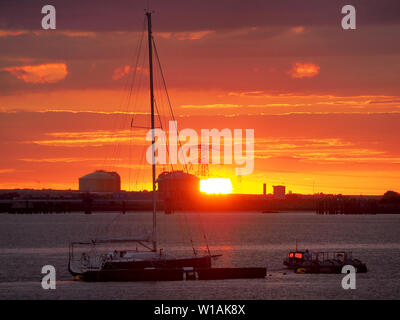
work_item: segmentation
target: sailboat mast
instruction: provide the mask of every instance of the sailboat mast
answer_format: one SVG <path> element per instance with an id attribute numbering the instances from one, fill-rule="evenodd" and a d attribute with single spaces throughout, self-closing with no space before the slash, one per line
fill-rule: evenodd
<path id="1" fill-rule="evenodd" d="M 152 35 L 151 12 L 147 11 L 146 13 L 148 25 L 148 41 L 149 57 L 150 91 L 151 116 L 152 141 L 152 179 L 153 213 L 153 227 L 152 234 L 153 250 L 157 252 L 157 244 L 156 221 L 156 178 L 155 155 L 155 135 L 154 128 L 155 130 L 154 113 L 154 95 L 153 72 L 153 56 Z"/>

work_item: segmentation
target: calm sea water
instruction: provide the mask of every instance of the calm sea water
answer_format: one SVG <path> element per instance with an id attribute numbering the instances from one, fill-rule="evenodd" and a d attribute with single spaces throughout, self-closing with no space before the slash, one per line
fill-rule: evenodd
<path id="1" fill-rule="evenodd" d="M 97 213 L 90 215 L 79 213 L 56 215 L 0 215 L 0 299 L 400 299 L 400 215 L 350 216 L 319 216 L 310 212 L 292 212 L 275 214 L 247 213 L 192 213 L 167 215 L 159 214 L 158 219 L 160 248 L 178 256 L 192 253 L 190 238 L 197 247 L 205 247 L 204 233 L 206 234 L 211 252 L 224 255 L 216 262 L 216 266 L 265 266 L 269 269 L 267 279 L 202 281 L 107 283 L 86 283 L 73 280 L 67 269 L 69 241 L 86 240 L 101 236 L 131 236 L 151 231 L 151 212 L 137 212 L 124 215 L 113 213 Z M 299 242 L 299 247 L 320 250 L 346 249 L 353 252 L 353 256 L 367 263 L 371 272 L 357 275 L 356 290 L 344 290 L 341 286 L 342 275 L 304 275 L 296 274 L 283 268 L 282 261 L 289 250 L 294 248 L 296 238 Z M 57 272 L 57 290 L 43 290 L 41 286 L 41 267 L 48 264 L 55 265 Z"/>

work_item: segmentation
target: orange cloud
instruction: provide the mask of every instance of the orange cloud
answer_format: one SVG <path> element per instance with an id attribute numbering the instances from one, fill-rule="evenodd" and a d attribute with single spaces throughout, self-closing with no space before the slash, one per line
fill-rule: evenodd
<path id="1" fill-rule="evenodd" d="M 116 68 L 114 71 L 114 73 L 112 77 L 113 80 L 118 80 L 126 76 L 129 72 L 131 68 L 129 65 L 125 65 L 127 66 Z"/>
<path id="2" fill-rule="evenodd" d="M 16 171 L 15 169 L 0 169 L 0 174 L 5 173 L 12 173 Z"/>
<path id="3" fill-rule="evenodd" d="M 29 33 L 27 32 L 29 31 L 21 30 L 0 30 L 0 37 L 18 36 L 21 35 Z"/>
<path id="4" fill-rule="evenodd" d="M 208 30 L 204 30 L 206 31 L 193 32 L 185 33 L 187 32 L 178 33 L 175 37 L 179 40 L 198 40 L 206 36 L 215 32 L 216 31 Z"/>
<path id="5" fill-rule="evenodd" d="M 17 160 L 25 162 L 42 163 L 46 162 L 49 163 L 55 163 L 62 162 L 67 163 L 78 162 L 99 161 L 103 161 L 106 159 L 102 158 L 87 158 L 75 157 L 72 157 L 68 158 L 22 158 Z M 119 158 L 110 158 L 106 160 L 109 161 L 116 161 L 121 159 Z M 0 172 L 1 174 L 1 169 Z"/>
<path id="6" fill-rule="evenodd" d="M 129 72 L 134 68 L 132 68 L 128 65 L 124 65 L 126 66 L 120 67 L 115 69 L 112 78 L 114 80 L 118 80 L 123 78 L 129 74 Z M 149 72 L 147 68 L 137 67 L 136 70 L 136 72 L 140 72 L 144 74 L 150 73 Z"/>
<path id="7" fill-rule="evenodd" d="M 293 67 L 289 72 L 292 78 L 310 78 L 315 76 L 319 74 L 320 66 L 317 65 L 312 63 L 306 64 L 300 63 L 296 63 Z"/>
<path id="8" fill-rule="evenodd" d="M 9 67 L 1 69 L 9 72 L 18 79 L 22 80 L 27 83 L 52 83 L 60 81 L 64 79 L 68 75 L 67 66 L 65 63 L 51 63 L 49 64 L 32 65 L 18 66 Z"/>
<path id="9" fill-rule="evenodd" d="M 198 40 L 203 38 L 207 36 L 208 35 L 215 33 L 215 31 L 213 30 L 202 30 L 204 31 L 190 32 L 178 32 L 174 33 L 170 32 L 166 32 L 156 33 L 156 35 L 162 38 L 169 39 L 174 38 L 172 39 L 181 40 Z"/>
<path id="10" fill-rule="evenodd" d="M 257 148 L 255 158 L 266 159 L 276 157 L 281 157 L 296 159 L 309 162 L 314 164 L 343 163 L 380 163 L 395 164 L 399 163 L 400 158 L 396 155 L 387 154 L 387 152 L 368 147 L 363 147 L 352 142 L 337 138 L 322 139 L 310 138 L 279 138 L 275 139 L 256 139 Z"/>
<path id="11" fill-rule="evenodd" d="M 208 105 L 182 105 L 179 107 L 184 108 L 198 109 L 215 108 L 237 108 L 242 106 L 235 104 L 210 104 Z"/>
<path id="12" fill-rule="evenodd" d="M 299 26 L 297 27 L 293 27 L 291 30 L 293 33 L 298 34 L 304 33 L 305 29 L 303 26 Z"/>
<path id="13" fill-rule="evenodd" d="M 68 31 L 64 31 L 60 33 L 68 37 L 93 37 L 97 34 L 94 32 L 86 32 Z"/>
<path id="14" fill-rule="evenodd" d="M 129 143 L 133 141 L 139 144 L 141 143 L 145 144 L 145 140 L 144 136 L 137 136 L 133 137 L 131 130 L 120 130 L 116 132 L 101 130 L 97 131 L 90 131 L 68 132 L 55 132 L 45 134 L 53 139 L 49 139 L 30 141 L 25 141 L 25 143 L 32 143 L 40 145 L 49 146 L 81 147 L 88 146 L 102 146 L 108 144 L 120 143 L 118 144 Z"/>

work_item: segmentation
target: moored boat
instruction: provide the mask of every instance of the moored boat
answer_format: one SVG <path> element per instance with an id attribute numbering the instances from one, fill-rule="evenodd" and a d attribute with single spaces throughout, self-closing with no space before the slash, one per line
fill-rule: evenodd
<path id="1" fill-rule="evenodd" d="M 150 95 L 150 118 L 152 133 L 152 229 L 152 235 L 132 238 L 117 238 L 99 239 L 83 242 L 72 242 L 70 245 L 68 271 L 77 278 L 86 281 L 139 281 L 198 280 L 252 278 L 264 278 L 266 274 L 266 268 L 212 268 L 212 261 L 221 255 L 212 255 L 207 244 L 207 252 L 201 255 L 194 249 L 192 242 L 193 256 L 178 257 L 165 253 L 163 249 L 158 249 L 157 236 L 157 206 L 156 170 L 155 151 L 155 107 L 153 73 L 153 58 L 154 40 L 152 34 L 151 11 L 146 11 L 148 36 Z M 168 208 L 167 213 L 173 213 Z"/>
<path id="2" fill-rule="evenodd" d="M 151 247 L 145 244 L 149 241 L 145 238 L 117 239 L 98 239 L 87 242 L 71 242 L 69 250 L 69 259 L 68 270 L 74 276 L 83 276 L 84 279 L 86 275 L 102 271 L 107 271 L 109 275 L 122 270 L 131 270 L 140 271 L 152 269 L 164 269 L 203 268 L 211 268 L 212 259 L 219 257 L 221 255 L 204 255 L 180 258 L 164 253 L 162 249 L 158 252 L 154 251 Z M 136 246 L 136 250 L 120 250 L 106 251 L 112 245 L 127 246 L 129 247 L 133 242 Z"/>
<path id="3" fill-rule="evenodd" d="M 287 267 L 294 270 L 297 273 L 341 273 L 344 266 L 348 265 L 353 266 L 358 273 L 364 273 L 368 271 L 366 264 L 361 262 L 359 259 L 353 259 L 352 252 L 347 251 L 317 252 L 308 252 L 308 250 L 296 250 L 289 252 L 288 256 L 284 259 L 283 264 Z"/>

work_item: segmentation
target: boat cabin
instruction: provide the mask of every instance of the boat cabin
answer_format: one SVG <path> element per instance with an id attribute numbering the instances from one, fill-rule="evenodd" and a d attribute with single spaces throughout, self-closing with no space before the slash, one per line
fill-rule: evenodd
<path id="1" fill-rule="evenodd" d="M 297 262 L 304 261 L 305 257 L 304 258 L 305 252 L 306 251 L 291 251 L 288 255 L 288 259 L 290 262 L 295 261 Z"/>
<path id="2" fill-rule="evenodd" d="M 304 252 L 300 251 L 302 252 L 297 251 L 295 252 L 290 252 L 289 254 L 289 258 L 299 259 L 303 259 L 304 257 Z"/>
<path id="3" fill-rule="evenodd" d="M 296 250 L 294 251 L 290 251 L 288 255 L 285 259 L 283 263 L 287 266 L 290 267 L 297 267 L 304 264 L 305 263 L 309 263 L 312 259 L 312 254 L 306 250 L 304 251 L 300 250 Z"/>

